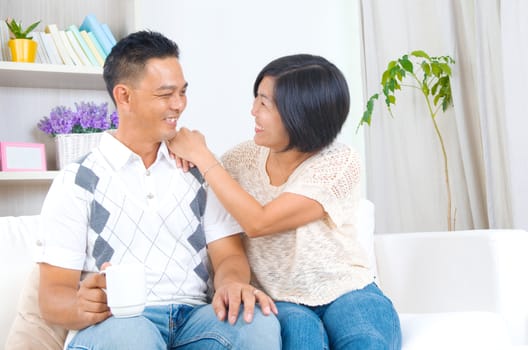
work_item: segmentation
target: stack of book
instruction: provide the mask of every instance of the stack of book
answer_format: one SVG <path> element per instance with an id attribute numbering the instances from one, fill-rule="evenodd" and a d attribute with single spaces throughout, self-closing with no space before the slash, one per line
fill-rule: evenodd
<path id="1" fill-rule="evenodd" d="M 102 67 L 107 56 L 116 42 L 115 38 L 107 24 L 99 22 L 93 14 L 89 14 L 84 19 L 82 23 L 78 28 L 74 23 L 66 28 L 60 28 L 55 24 L 46 24 L 44 31 L 35 31 L 30 34 L 38 44 L 36 63 L 64 65 L 87 66 L 91 66 Z M 9 38 L 7 27 L 4 21 L 0 21 L 0 28 L 1 60 L 8 61 L 12 59 L 7 45 Z"/>

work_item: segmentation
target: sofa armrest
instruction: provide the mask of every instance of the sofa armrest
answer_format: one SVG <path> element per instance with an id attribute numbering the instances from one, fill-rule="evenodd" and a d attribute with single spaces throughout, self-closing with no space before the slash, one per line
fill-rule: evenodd
<path id="1" fill-rule="evenodd" d="M 19 217 L 0 217 L 0 256 L 2 259 L 0 266 L 0 275 L 3 281 L 0 285 L 0 310 L 2 310 L 2 314 L 0 318 L 0 344 L 4 344 L 8 333 L 16 314 L 18 300 L 22 289 L 34 264 L 34 259 L 37 253 L 38 245 L 39 216 L 21 216 Z"/>
<path id="2" fill-rule="evenodd" d="M 485 311 L 499 313 L 507 322 L 514 344 L 528 344 L 528 256 L 526 251 L 528 246 L 528 232 L 521 230 L 468 230 L 451 232 L 428 232 L 375 235 L 375 248 L 380 286 L 393 301 L 397 310 L 402 313 L 431 313 L 463 311 Z"/>

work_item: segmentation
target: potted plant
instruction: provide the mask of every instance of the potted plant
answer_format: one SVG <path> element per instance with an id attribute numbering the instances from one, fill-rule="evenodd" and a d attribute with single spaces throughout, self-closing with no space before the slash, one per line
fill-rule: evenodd
<path id="1" fill-rule="evenodd" d="M 59 170 L 67 164 L 76 160 L 98 145 L 102 132 L 106 130 L 118 128 L 118 119 L 117 112 L 108 113 L 108 103 L 97 104 L 94 102 L 81 102 L 75 104 L 75 110 L 65 106 L 58 106 L 52 109 L 49 116 L 45 116 L 38 122 L 37 127 L 42 131 L 55 138 L 57 149 L 57 163 Z"/>
<path id="2" fill-rule="evenodd" d="M 387 69 L 382 74 L 381 83 L 386 105 L 391 116 L 392 116 L 391 106 L 396 104 L 395 92 L 405 87 L 415 89 L 423 96 L 436 135 L 440 144 L 444 165 L 444 172 L 447 197 L 447 224 L 449 232 L 455 229 L 456 211 L 452 207 L 452 197 L 449 176 L 448 158 L 443 137 L 437 123 L 436 118 L 440 111 L 445 112 L 452 104 L 452 96 L 450 80 L 451 72 L 451 65 L 456 62 L 449 56 L 432 57 L 422 50 L 414 51 L 388 63 Z M 378 92 L 368 99 L 364 113 L 358 127 L 364 124 L 370 125 L 375 101 L 380 97 Z"/>
<path id="3" fill-rule="evenodd" d="M 12 56 L 12 61 L 21 62 L 34 62 L 36 57 L 37 47 L 37 42 L 33 40 L 29 35 L 38 25 L 40 21 L 31 24 L 25 29 L 22 27 L 21 22 L 18 22 L 13 19 L 9 18 L 5 21 L 10 32 L 10 36 L 11 38 L 8 43 Z"/>

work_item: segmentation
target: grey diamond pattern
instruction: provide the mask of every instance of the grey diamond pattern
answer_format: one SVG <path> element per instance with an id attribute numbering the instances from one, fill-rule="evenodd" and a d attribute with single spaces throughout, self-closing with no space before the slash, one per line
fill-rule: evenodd
<path id="1" fill-rule="evenodd" d="M 90 228 L 96 232 L 96 233 L 100 234 L 104 228 L 107 222 L 110 215 L 107 209 L 106 209 L 99 203 L 94 199 L 91 204 L 90 224 Z"/>
<path id="2" fill-rule="evenodd" d="M 209 273 L 208 273 L 207 269 L 203 263 L 200 263 L 199 265 L 195 267 L 194 272 L 205 282 L 207 282 L 209 277 Z"/>
<path id="3" fill-rule="evenodd" d="M 80 165 L 77 172 L 75 179 L 75 184 L 88 191 L 93 194 L 98 183 L 99 179 L 92 170 L 82 165 Z"/>
<path id="4" fill-rule="evenodd" d="M 101 269 L 101 265 L 105 262 L 110 261 L 110 260 L 114 253 L 114 249 L 100 236 L 98 236 L 95 242 L 93 251 L 93 255 L 96 261 L 96 266 L 100 269 Z"/>
<path id="5" fill-rule="evenodd" d="M 204 290 L 209 277 L 207 267 L 206 239 L 202 223 L 206 200 L 206 192 L 202 185 L 203 181 L 200 172 L 194 169 L 190 172 L 193 176 L 185 175 L 169 190 L 174 192 L 166 205 L 154 211 L 145 207 L 122 186 L 118 177 L 106 176 L 110 173 L 102 168 L 96 152 L 83 160 L 78 169 L 75 179 L 76 184 L 91 194 L 89 225 L 92 237 L 88 239 L 88 252 L 93 260 L 89 265 L 93 264 L 100 269 L 101 264 L 112 259 L 113 263 L 140 261 L 145 263 L 148 277 L 150 270 L 156 280 L 150 280 L 148 294 L 150 300 L 162 300 L 173 297 L 194 295 L 197 288 Z"/>

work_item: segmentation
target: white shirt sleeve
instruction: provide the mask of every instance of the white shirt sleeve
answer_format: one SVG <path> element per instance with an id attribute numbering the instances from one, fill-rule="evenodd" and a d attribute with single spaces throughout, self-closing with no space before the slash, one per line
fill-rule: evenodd
<path id="1" fill-rule="evenodd" d="M 238 223 L 224 208 L 210 187 L 207 187 L 207 195 L 206 206 L 204 216 L 204 230 L 207 243 L 209 243 L 222 238 L 243 232 L 242 228 Z"/>
<path id="2" fill-rule="evenodd" d="M 57 266 L 71 269 L 82 270 L 86 256 L 86 249 L 87 221 L 88 213 L 86 205 L 80 197 L 79 192 L 69 178 L 72 175 L 63 171 L 57 177 L 52 184 L 43 205 L 41 215 L 41 223 L 42 247 L 38 262 L 45 262 Z"/>

